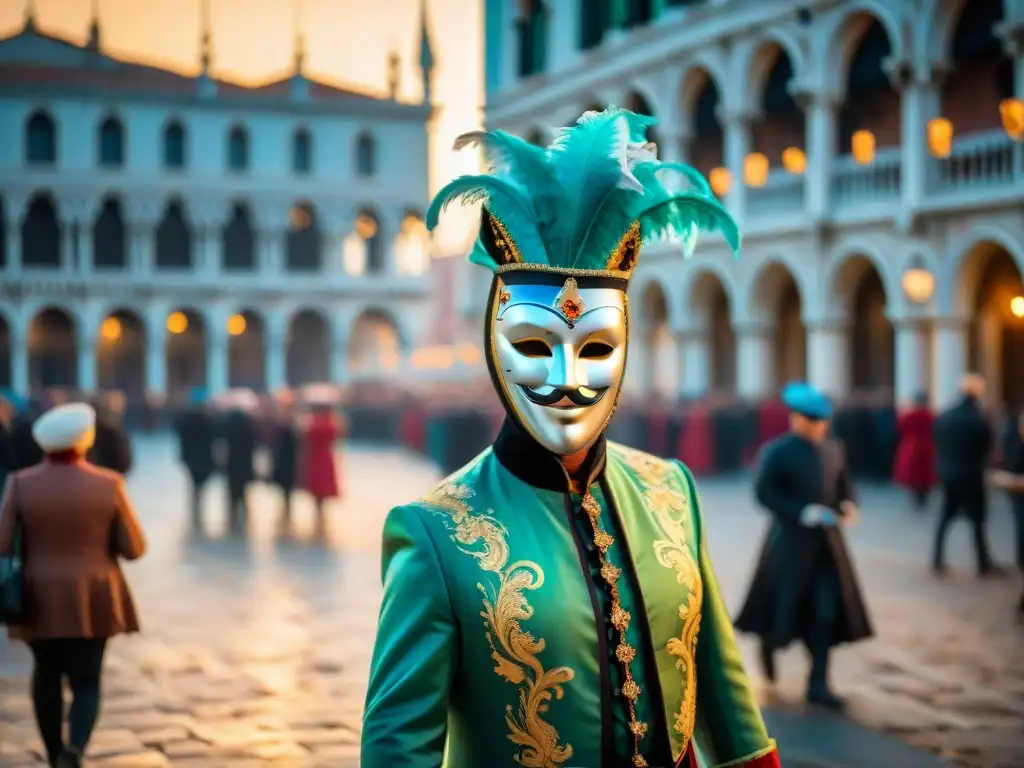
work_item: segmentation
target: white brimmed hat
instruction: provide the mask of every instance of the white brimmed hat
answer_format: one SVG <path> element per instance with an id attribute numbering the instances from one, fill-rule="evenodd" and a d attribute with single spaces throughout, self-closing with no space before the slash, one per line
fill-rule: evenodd
<path id="1" fill-rule="evenodd" d="M 84 403 L 75 403 L 57 406 L 42 414 L 34 423 L 32 429 L 33 438 L 43 451 L 49 453 L 67 450 L 75 447 L 90 430 L 95 427 L 96 415 L 93 407 Z"/>

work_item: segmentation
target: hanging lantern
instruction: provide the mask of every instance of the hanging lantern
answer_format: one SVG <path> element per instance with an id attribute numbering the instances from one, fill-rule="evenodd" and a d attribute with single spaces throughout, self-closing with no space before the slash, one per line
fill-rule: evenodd
<path id="1" fill-rule="evenodd" d="M 120 321 L 117 317 L 111 316 L 104 320 L 101 326 L 101 336 L 106 340 L 113 343 L 120 340 L 122 333 L 122 325 Z"/>
<path id="2" fill-rule="evenodd" d="M 1016 98 L 1010 98 L 1002 101 L 999 106 L 1001 119 L 1004 129 L 1011 139 L 1018 141 L 1024 140 L 1024 100 Z"/>
<path id="3" fill-rule="evenodd" d="M 245 333 L 247 323 L 243 314 L 235 314 L 228 319 L 227 326 L 228 333 L 232 336 L 240 336 Z"/>
<path id="4" fill-rule="evenodd" d="M 851 151 L 855 161 L 859 164 L 869 164 L 874 160 L 876 143 L 874 134 L 866 130 L 858 130 L 851 136 Z"/>
<path id="5" fill-rule="evenodd" d="M 934 118 L 927 124 L 929 152 L 935 157 L 942 158 L 948 158 L 951 153 L 954 133 L 953 124 L 947 118 Z"/>
<path id="6" fill-rule="evenodd" d="M 784 150 L 782 154 L 782 162 L 785 169 L 790 173 L 796 175 L 800 175 L 804 173 L 806 169 L 807 159 L 805 154 L 801 149 L 794 147 L 789 147 Z"/>
<path id="7" fill-rule="evenodd" d="M 901 283 L 905 296 L 912 302 L 918 304 L 925 304 L 929 302 L 934 294 L 935 284 L 934 275 L 928 270 L 924 261 L 920 256 L 916 256 L 910 263 L 903 275 Z"/>
<path id="8" fill-rule="evenodd" d="M 169 332 L 176 335 L 183 333 L 188 329 L 188 317 L 184 312 L 176 311 L 168 315 L 166 327 Z"/>
<path id="9" fill-rule="evenodd" d="M 721 167 L 715 167 L 709 174 L 709 183 L 714 193 L 719 197 L 723 197 L 729 193 L 732 183 L 731 175 L 728 169 Z"/>
<path id="10" fill-rule="evenodd" d="M 764 186 L 767 182 L 769 171 L 769 162 L 767 156 L 761 153 L 751 153 L 745 158 L 744 167 L 744 181 L 748 186 L 755 187 L 759 187 Z"/>
<path id="11" fill-rule="evenodd" d="M 1015 318 L 1024 318 L 1024 296 L 1015 296 L 1010 303 L 1010 309 Z"/>

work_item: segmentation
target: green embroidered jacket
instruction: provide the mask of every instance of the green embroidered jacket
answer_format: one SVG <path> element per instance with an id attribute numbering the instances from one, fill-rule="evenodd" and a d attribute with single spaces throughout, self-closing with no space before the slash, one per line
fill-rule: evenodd
<path id="1" fill-rule="evenodd" d="M 517 765 L 540 768 L 695 765 L 694 745 L 706 764 L 768 768 L 779 763 L 746 677 L 703 539 L 700 505 L 692 476 L 682 465 L 601 440 L 593 452 L 586 495 L 572 492 L 560 462 L 508 423 L 494 445 L 420 501 L 391 510 L 385 525 L 383 548 L 384 592 L 362 730 L 363 768 L 479 768 Z"/>

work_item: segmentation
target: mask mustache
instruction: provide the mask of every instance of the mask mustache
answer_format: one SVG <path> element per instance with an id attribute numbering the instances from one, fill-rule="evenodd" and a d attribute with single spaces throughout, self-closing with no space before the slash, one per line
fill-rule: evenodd
<path id="1" fill-rule="evenodd" d="M 536 404 L 544 406 L 551 406 L 565 398 L 575 405 L 583 407 L 590 406 L 598 402 L 606 392 L 608 388 L 597 389 L 593 395 L 584 394 L 580 389 L 568 389 L 554 388 L 549 394 L 541 394 L 526 386 L 521 386 L 524 392 L 530 400 Z"/>

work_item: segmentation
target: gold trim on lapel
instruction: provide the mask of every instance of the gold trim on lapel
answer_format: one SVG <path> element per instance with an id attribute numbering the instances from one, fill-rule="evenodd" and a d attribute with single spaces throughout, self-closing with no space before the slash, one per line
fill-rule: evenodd
<path id="1" fill-rule="evenodd" d="M 672 463 L 632 449 L 616 446 L 626 464 L 635 471 L 640 482 L 645 506 L 651 511 L 662 538 L 654 541 L 654 550 L 658 564 L 675 571 L 678 583 L 686 587 L 687 593 L 686 601 L 679 606 L 679 616 L 683 624 L 679 637 L 673 637 L 665 644 L 665 650 L 677 659 L 676 666 L 682 675 L 682 703 L 673 727 L 683 737 L 681 749 L 685 749 L 695 730 L 697 685 L 696 674 L 696 650 L 700 625 L 703 596 L 703 586 L 699 567 L 687 542 L 685 522 L 691 515 L 688 491 L 680 491 L 671 480 Z"/>
<path id="2" fill-rule="evenodd" d="M 486 635 L 496 666 L 494 671 L 508 682 L 518 686 L 519 704 L 517 711 L 510 704 L 506 708 L 505 719 L 510 731 L 508 738 L 520 747 L 516 761 L 527 768 L 555 768 L 566 763 L 574 755 L 571 744 L 560 745 L 557 730 L 541 717 L 552 698 L 559 700 L 563 697 L 563 685 L 573 679 L 575 672 L 565 665 L 545 670 L 538 657 L 545 647 L 545 641 L 524 630 L 519 623 L 532 617 L 533 611 L 523 592 L 540 588 L 544 582 L 544 572 L 536 562 L 521 560 L 509 564 L 508 531 L 491 513 L 476 513 L 468 500 L 473 496 L 473 489 L 466 485 L 448 481 L 437 488 L 423 501 L 445 515 L 445 523 L 452 532 L 451 537 L 461 551 L 475 558 L 481 569 L 497 576 L 497 584 L 477 584 L 484 597 L 482 614 L 487 631 Z"/>

